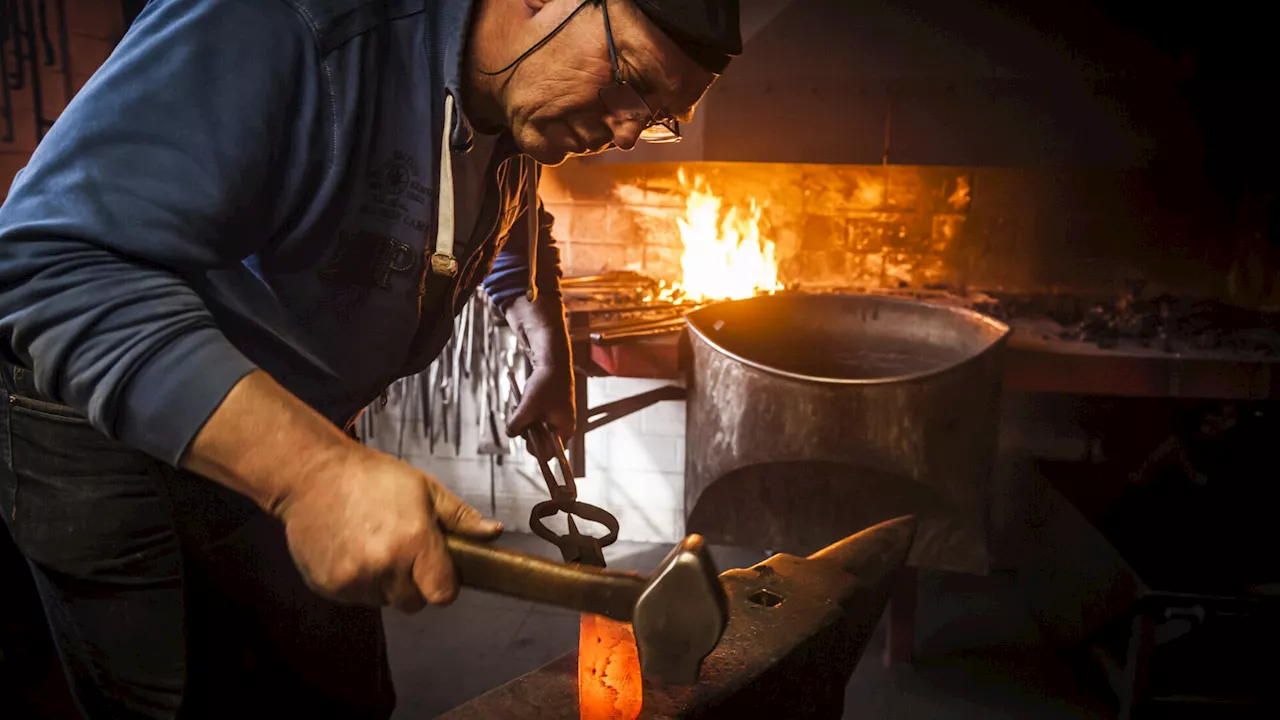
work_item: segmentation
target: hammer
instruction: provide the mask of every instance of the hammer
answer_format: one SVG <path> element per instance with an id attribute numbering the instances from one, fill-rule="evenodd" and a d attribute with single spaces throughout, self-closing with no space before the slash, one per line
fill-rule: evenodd
<path id="1" fill-rule="evenodd" d="M 694 534 L 679 542 L 648 578 L 631 572 L 610 571 L 588 566 L 562 564 L 536 556 L 503 549 L 449 535 L 447 542 L 461 585 L 576 611 L 591 613 L 632 624 L 643 675 L 670 685 L 695 685 L 702 661 L 717 646 L 728 621 L 727 599 L 712 560 L 700 536 Z"/>

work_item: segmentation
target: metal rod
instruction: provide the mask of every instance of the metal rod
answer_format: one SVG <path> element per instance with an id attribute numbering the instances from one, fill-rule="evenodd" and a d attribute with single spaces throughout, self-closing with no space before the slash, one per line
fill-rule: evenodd
<path id="1" fill-rule="evenodd" d="M 687 389 L 678 386 L 669 385 L 615 401 L 590 409 L 586 414 L 587 420 L 584 425 L 584 432 L 588 432 L 644 409 L 659 402 L 668 401 L 683 400 L 687 398 Z"/>
<path id="2" fill-rule="evenodd" d="M 489 466 L 490 502 L 490 511 L 489 518 L 497 518 L 496 491 L 496 462 L 494 454 L 488 457 Z"/>
<path id="3" fill-rule="evenodd" d="M 45 58 L 44 63 L 47 66 L 54 66 L 56 62 L 54 51 L 54 45 L 49 33 L 47 8 L 46 4 L 46 0 L 38 0 L 37 9 L 38 22 L 40 38 L 44 49 L 44 54 Z"/>
<path id="4" fill-rule="evenodd" d="M 611 284 L 632 281 L 643 283 L 655 283 L 652 278 L 633 271 L 620 271 L 604 274 L 588 276 L 579 276 L 561 279 L 561 289 L 596 284 Z"/>
<path id="5" fill-rule="evenodd" d="M 633 341 L 680 333 L 684 328 L 683 324 L 650 328 L 644 330 L 614 333 L 592 338 L 594 343 L 601 346 L 608 346 Z"/>
<path id="6" fill-rule="evenodd" d="M 58 37 L 60 60 L 65 101 L 69 105 L 75 94 L 75 89 L 71 63 L 69 44 L 69 24 L 66 6 L 66 0 L 56 0 L 56 6 L 58 18 Z"/>
<path id="7" fill-rule="evenodd" d="M 9 15 L 9 36 L 14 42 L 15 67 L 10 77 L 10 87 L 14 90 L 21 90 L 25 87 L 26 73 L 26 57 L 22 51 L 22 37 L 23 27 L 21 10 L 18 0 L 8 3 Z"/>
<path id="8" fill-rule="evenodd" d="M 606 325 L 591 328 L 590 336 L 595 339 L 615 333 L 625 333 L 640 330 L 644 330 L 671 325 L 678 325 L 683 326 L 685 322 L 683 314 L 665 317 L 646 319 L 638 319 L 633 321 L 613 323 Z"/>
<path id="9" fill-rule="evenodd" d="M 455 456 L 460 455 L 461 441 L 462 381 L 463 344 L 459 333 L 465 332 L 466 319 L 464 314 L 459 320 L 460 327 L 455 328 L 454 344 L 452 356 L 450 397 L 453 404 L 451 408 L 453 416 L 452 423 L 454 452 Z"/>
<path id="10" fill-rule="evenodd" d="M 671 308 L 686 308 L 688 313 L 702 306 L 701 304 L 683 303 L 677 303 L 669 301 L 657 301 L 653 302 L 633 303 L 625 305 L 604 306 L 587 308 L 573 308 L 569 312 L 588 314 L 613 314 L 617 313 L 650 311 Z"/>
<path id="11" fill-rule="evenodd" d="M 16 35 L 16 30 L 10 27 L 10 12 L 0 10 L 0 115 L 5 121 L 5 132 L 1 140 L 6 143 L 12 143 L 15 138 L 12 99 L 10 84 L 10 72 L 8 66 L 8 53 L 5 46 L 12 37 L 17 44 Z"/>
<path id="12" fill-rule="evenodd" d="M 570 336 L 574 369 L 574 390 L 575 412 L 577 423 L 574 434 L 569 441 L 569 457 L 571 464 L 571 470 L 575 478 L 583 478 L 586 474 L 586 449 L 585 436 L 589 396 L 588 369 L 591 353 L 589 337 L 579 337 L 580 333 L 589 329 L 590 317 L 570 314 L 567 319 Z"/>
<path id="13" fill-rule="evenodd" d="M 602 333 L 619 330 L 631 330 L 647 326 L 663 324 L 675 321 L 682 321 L 685 313 L 681 311 L 667 311 L 663 310 L 661 315 L 654 317 L 647 317 L 633 318 L 605 323 L 593 324 L 582 324 L 571 328 L 571 332 L 578 336 L 589 336 L 593 334 Z"/>
<path id="14" fill-rule="evenodd" d="M 42 140 L 45 130 L 53 123 L 45 119 L 43 111 L 44 100 L 41 74 L 39 63 L 39 55 L 37 17 L 33 0 L 24 0 L 23 8 L 26 25 L 25 31 L 31 70 L 31 91 L 37 143 Z"/>

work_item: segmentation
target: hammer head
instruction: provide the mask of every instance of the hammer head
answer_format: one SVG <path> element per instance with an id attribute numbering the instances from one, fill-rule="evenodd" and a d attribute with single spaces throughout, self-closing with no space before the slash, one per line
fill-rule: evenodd
<path id="1" fill-rule="evenodd" d="M 632 621 L 643 674 L 660 682 L 673 685 L 691 685 L 697 682 L 702 661 L 717 645 L 727 624 L 728 612 L 726 595 L 711 557 L 700 535 L 690 535 L 680 542 L 654 571 L 648 584 L 636 603 Z"/>

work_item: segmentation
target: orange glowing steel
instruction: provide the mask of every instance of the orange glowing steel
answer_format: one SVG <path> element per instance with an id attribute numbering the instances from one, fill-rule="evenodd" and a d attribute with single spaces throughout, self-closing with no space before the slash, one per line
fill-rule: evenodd
<path id="1" fill-rule="evenodd" d="M 688 190 L 684 217 L 677 220 L 683 247 L 682 261 L 683 281 L 671 290 L 692 301 L 701 301 L 749 298 L 761 292 L 773 292 L 783 287 L 779 282 L 774 243 L 761 235 L 761 208 L 753 198 L 746 208 L 734 206 L 724 208 L 721 198 L 714 194 L 702 176 L 695 176 L 691 184 L 682 167 L 678 175 L 681 186 Z"/>
<path id="2" fill-rule="evenodd" d="M 631 625 L 591 614 L 581 614 L 578 663 L 580 720 L 635 720 L 639 715 L 642 704 L 642 680 L 637 648 Z"/>

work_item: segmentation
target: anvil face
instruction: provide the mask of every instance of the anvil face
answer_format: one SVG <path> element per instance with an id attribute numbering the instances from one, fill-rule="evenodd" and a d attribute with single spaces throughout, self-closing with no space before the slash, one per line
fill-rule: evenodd
<path id="1" fill-rule="evenodd" d="M 887 603 L 895 574 L 904 565 L 914 539 L 915 519 L 906 517 L 879 524 L 805 558 L 779 554 L 751 568 L 725 572 L 720 575 L 728 600 L 730 619 L 718 647 L 704 660 L 697 684 L 685 687 L 646 682 L 640 719 L 776 717 L 799 718 L 839 718 L 842 712 L 844 689 Z M 440 716 L 446 720 L 549 719 L 579 720 L 577 656 L 572 653 Z"/>

